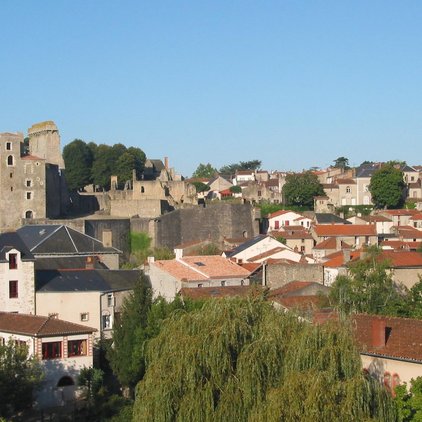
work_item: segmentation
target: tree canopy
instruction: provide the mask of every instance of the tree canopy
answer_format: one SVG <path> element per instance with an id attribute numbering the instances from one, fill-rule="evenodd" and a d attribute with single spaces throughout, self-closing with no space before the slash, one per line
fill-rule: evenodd
<path id="1" fill-rule="evenodd" d="M 117 175 L 118 179 L 119 187 L 122 188 L 127 180 L 132 180 L 132 171 L 135 170 L 138 178 L 142 175 L 146 158 L 145 154 L 140 148 L 134 147 L 127 148 L 122 144 L 118 143 L 111 146 L 103 144 L 98 145 L 93 142 L 86 143 L 78 138 L 64 147 L 63 154 L 66 169 L 65 174 L 68 185 L 71 190 L 76 190 L 81 189 L 89 183 L 93 183 L 108 189 L 110 186 L 110 179 L 112 175 Z"/>
<path id="2" fill-rule="evenodd" d="M 209 163 L 206 164 L 200 163 L 192 175 L 193 178 L 210 178 L 214 177 L 216 173 L 218 173 L 216 168 L 215 168 Z"/>
<path id="3" fill-rule="evenodd" d="M 70 190 L 78 190 L 91 183 L 91 169 L 94 157 L 93 156 L 92 151 L 85 142 L 79 139 L 76 139 L 65 146 L 63 150 L 63 157 L 65 164 L 65 175 L 68 186 Z"/>
<path id="4" fill-rule="evenodd" d="M 178 313 L 166 320 L 159 333 L 147 346 L 147 370 L 143 379 L 138 385 L 134 409 L 134 420 L 175 421 L 329 421 L 396 420 L 396 410 L 390 396 L 382 386 L 363 373 L 360 358 L 348 329 L 335 323 L 322 326 L 314 326 L 299 320 L 296 316 L 280 312 L 259 298 L 245 300 L 237 298 L 207 301 L 201 309 L 188 313 Z"/>
<path id="5" fill-rule="evenodd" d="M 334 160 L 334 164 L 333 167 L 335 168 L 339 168 L 345 170 L 350 168 L 349 166 L 349 162 L 348 158 L 341 156 Z"/>
<path id="6" fill-rule="evenodd" d="M 236 171 L 241 170 L 257 170 L 261 167 L 262 161 L 260 160 L 254 159 L 256 160 L 245 161 L 241 161 L 238 163 L 234 163 L 223 166 L 220 169 L 218 173 L 231 175 L 236 173 Z"/>
<path id="7" fill-rule="evenodd" d="M 282 190 L 284 201 L 287 205 L 305 206 L 313 209 L 314 197 L 324 195 L 324 190 L 316 175 L 309 171 L 301 173 L 294 173 L 286 175 L 286 182 L 283 187 Z"/>
<path id="8" fill-rule="evenodd" d="M 377 208 L 398 208 L 402 206 L 404 202 L 404 193 L 405 185 L 403 177 L 403 172 L 391 164 L 389 163 L 382 166 L 379 170 L 375 171 L 370 181 L 369 190 L 371 193 L 373 202 Z"/>
<path id="9" fill-rule="evenodd" d="M 38 362 L 35 358 L 28 358 L 28 347 L 17 345 L 11 340 L 3 346 L 0 342 L 0 418 L 9 416 L 16 411 L 22 410 L 30 406 L 33 401 L 33 392 L 40 384 L 43 378 L 42 371 Z"/>

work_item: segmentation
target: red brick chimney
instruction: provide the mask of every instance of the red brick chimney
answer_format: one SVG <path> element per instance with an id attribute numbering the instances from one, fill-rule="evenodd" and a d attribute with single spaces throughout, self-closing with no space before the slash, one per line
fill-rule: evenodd
<path id="1" fill-rule="evenodd" d="M 381 348 L 385 347 L 386 343 L 386 325 L 385 320 L 377 319 L 373 319 L 372 324 L 372 346 L 375 348 Z"/>

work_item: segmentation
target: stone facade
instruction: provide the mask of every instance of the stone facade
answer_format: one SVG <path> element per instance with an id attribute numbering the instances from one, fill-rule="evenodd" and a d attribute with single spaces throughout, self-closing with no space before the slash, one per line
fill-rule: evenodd
<path id="1" fill-rule="evenodd" d="M 67 201 L 67 191 L 65 182 L 60 170 L 64 167 L 60 151 L 60 142 L 56 126 L 51 122 L 47 122 L 46 129 L 37 131 L 34 127 L 44 128 L 43 124 L 33 126 L 33 131 L 30 135 L 29 148 L 30 154 L 26 154 L 24 150 L 24 137 L 22 133 L 0 133 L 0 188 L 2 199 L 0 203 L 0 231 L 12 230 L 20 227 L 24 219 L 45 218 L 55 218 L 61 215 L 66 207 Z"/>
<path id="2" fill-rule="evenodd" d="M 324 275 L 323 266 L 319 264 L 301 264 L 299 263 L 295 264 L 275 263 L 266 265 L 265 271 L 263 273 L 264 278 L 263 285 L 267 286 L 271 289 L 277 289 L 293 281 L 311 281 L 324 284 Z"/>

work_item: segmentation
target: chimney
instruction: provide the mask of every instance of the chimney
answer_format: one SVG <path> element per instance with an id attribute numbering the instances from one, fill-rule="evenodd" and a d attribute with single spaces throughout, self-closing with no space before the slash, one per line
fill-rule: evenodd
<path id="1" fill-rule="evenodd" d="M 174 251 L 175 255 L 175 259 L 178 260 L 182 258 L 183 256 L 183 248 L 175 248 Z"/>
<path id="2" fill-rule="evenodd" d="M 166 170 L 168 171 L 169 169 L 169 162 L 168 157 L 164 157 L 164 165 Z"/>
<path id="3" fill-rule="evenodd" d="M 386 343 L 386 327 L 385 320 L 377 319 L 373 319 L 372 324 L 371 336 L 372 338 L 372 346 L 375 348 L 380 348 L 385 347 Z"/>
<path id="4" fill-rule="evenodd" d="M 85 269 L 94 269 L 94 257 L 90 256 L 89 255 L 86 259 Z"/>

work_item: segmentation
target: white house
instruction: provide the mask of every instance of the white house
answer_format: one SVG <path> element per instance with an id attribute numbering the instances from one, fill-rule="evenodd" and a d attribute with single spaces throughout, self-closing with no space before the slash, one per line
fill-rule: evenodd
<path id="1" fill-rule="evenodd" d="M 44 373 L 44 378 L 41 388 L 36 394 L 36 406 L 42 408 L 63 405 L 74 400 L 77 396 L 77 378 L 82 368 L 93 366 L 93 339 L 92 334 L 96 329 L 76 324 L 51 317 L 39 316 L 24 314 L 0 312 L 0 343 L 5 344 L 10 340 L 19 345 L 25 345 L 28 349 L 29 356 L 38 358 Z"/>
<path id="2" fill-rule="evenodd" d="M 313 221 L 309 219 L 305 220 L 300 220 L 304 217 L 300 214 L 292 211 L 284 210 L 280 210 L 270 214 L 267 216 L 268 220 L 268 229 L 269 231 L 273 230 L 277 230 L 285 226 L 298 225 L 302 225 L 308 229 Z"/>

